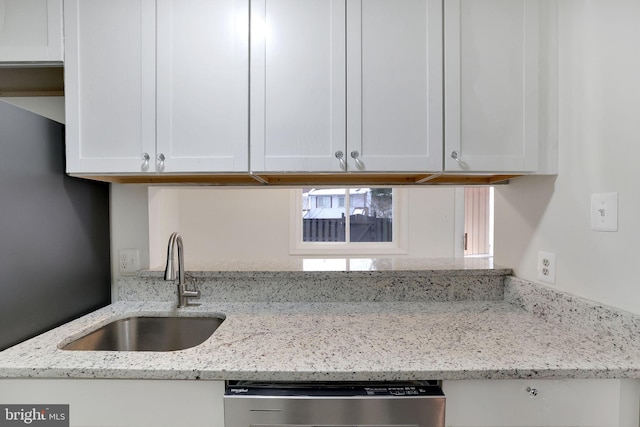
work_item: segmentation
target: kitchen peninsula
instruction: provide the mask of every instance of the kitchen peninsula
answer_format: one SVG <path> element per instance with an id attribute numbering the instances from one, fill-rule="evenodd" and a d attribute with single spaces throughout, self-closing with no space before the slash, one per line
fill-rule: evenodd
<path id="1" fill-rule="evenodd" d="M 613 309 L 510 276 L 510 269 L 495 267 L 485 260 L 373 261 L 354 260 L 352 271 L 283 271 L 283 266 L 264 266 L 263 271 L 225 271 L 190 273 L 191 278 L 203 294 L 199 306 L 176 309 L 175 283 L 164 281 L 160 272 L 144 272 L 139 275 L 121 278 L 117 286 L 118 302 L 0 353 L 0 378 L 142 379 L 173 380 L 347 381 L 444 380 L 444 389 L 460 380 L 524 379 L 529 380 L 620 380 L 640 378 L 640 343 L 636 341 L 640 327 L 638 316 Z M 193 348 L 172 352 L 89 352 L 60 350 L 61 346 L 113 320 L 133 316 L 201 316 L 214 314 L 226 316 L 224 323 L 206 342 Z"/>

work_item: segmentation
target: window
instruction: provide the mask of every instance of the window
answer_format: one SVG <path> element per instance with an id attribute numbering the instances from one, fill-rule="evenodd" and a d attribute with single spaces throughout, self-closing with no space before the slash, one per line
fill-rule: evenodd
<path id="1" fill-rule="evenodd" d="M 331 202 L 332 198 L 329 196 L 317 196 L 315 197 L 316 201 L 316 207 L 319 208 L 331 208 L 332 204 Z"/>
<path id="2" fill-rule="evenodd" d="M 406 253 L 404 246 L 404 224 L 400 223 L 399 212 L 403 189 L 383 188 L 307 188 L 300 190 L 292 190 L 292 207 L 294 214 L 291 231 L 290 250 L 291 254 L 393 254 Z"/>

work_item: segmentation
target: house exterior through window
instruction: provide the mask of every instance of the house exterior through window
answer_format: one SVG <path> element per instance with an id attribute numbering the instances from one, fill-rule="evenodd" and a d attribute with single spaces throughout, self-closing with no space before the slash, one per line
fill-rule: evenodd
<path id="1" fill-rule="evenodd" d="M 297 198 L 296 227 L 292 253 L 312 253 L 319 249 L 322 253 L 354 253 L 367 254 L 370 249 L 375 253 L 394 253 L 398 249 L 397 216 L 393 214 L 397 209 L 396 193 L 400 190 L 389 188 L 306 188 L 298 191 L 300 196 Z"/>

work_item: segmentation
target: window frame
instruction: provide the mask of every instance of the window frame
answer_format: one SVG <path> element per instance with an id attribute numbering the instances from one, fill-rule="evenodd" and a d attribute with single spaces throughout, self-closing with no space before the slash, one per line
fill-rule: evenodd
<path id="1" fill-rule="evenodd" d="M 407 239 L 408 233 L 408 204 L 407 189 L 392 186 L 393 190 L 393 221 L 392 242 L 304 242 L 302 232 L 303 225 L 302 216 L 302 188 L 290 189 L 289 254 L 292 255 L 382 255 L 406 255 L 408 251 Z M 373 186 L 369 188 L 382 188 L 386 186 Z M 333 186 L 325 188 L 343 188 Z M 343 187 L 347 189 L 356 187 Z M 344 192 L 346 198 L 348 192 Z"/>

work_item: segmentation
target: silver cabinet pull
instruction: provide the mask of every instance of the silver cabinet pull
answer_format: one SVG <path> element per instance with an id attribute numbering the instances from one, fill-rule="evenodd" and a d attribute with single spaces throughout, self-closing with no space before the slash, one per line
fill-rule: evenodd
<path id="1" fill-rule="evenodd" d="M 163 153 L 160 153 L 157 157 L 158 164 L 157 162 L 158 169 L 159 171 L 163 171 L 165 166 L 165 159 L 166 159 Z"/>
<path id="2" fill-rule="evenodd" d="M 340 168 L 343 170 L 346 170 L 347 165 L 345 160 L 343 151 L 336 151 L 335 153 L 335 157 L 339 160 L 340 164 Z"/>
<path id="3" fill-rule="evenodd" d="M 461 156 L 460 155 L 457 151 L 453 151 L 451 154 L 451 158 L 455 160 L 458 164 L 462 166 Z"/>
<path id="4" fill-rule="evenodd" d="M 360 153 L 356 150 L 355 150 L 350 153 L 350 156 L 354 159 L 356 166 L 357 169 L 362 170 L 364 169 L 364 163 L 359 159 Z"/>
<path id="5" fill-rule="evenodd" d="M 149 154 L 145 152 L 144 154 L 143 152 L 141 157 L 143 161 L 141 168 L 143 171 L 147 171 L 149 168 L 150 155 Z"/>
<path id="6" fill-rule="evenodd" d="M 529 397 L 533 398 L 537 397 L 539 392 L 538 391 L 536 388 L 528 387 L 526 389 L 527 394 L 528 392 Z"/>

